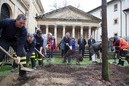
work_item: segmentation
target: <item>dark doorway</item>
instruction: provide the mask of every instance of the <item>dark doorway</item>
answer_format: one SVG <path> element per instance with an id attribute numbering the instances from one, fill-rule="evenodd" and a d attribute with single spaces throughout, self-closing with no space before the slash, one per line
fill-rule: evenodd
<path id="1" fill-rule="evenodd" d="M 10 18 L 10 13 L 8 5 L 4 3 L 1 8 L 1 14 L 0 19 Z"/>

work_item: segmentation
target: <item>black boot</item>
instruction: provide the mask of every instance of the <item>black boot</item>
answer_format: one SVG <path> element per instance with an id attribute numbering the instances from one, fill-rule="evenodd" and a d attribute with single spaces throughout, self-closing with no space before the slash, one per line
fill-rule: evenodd
<path id="1" fill-rule="evenodd" d="M 21 70 L 21 66 L 19 66 L 19 76 L 22 77 L 27 77 L 27 74 L 25 70 Z M 24 65 L 23 64 L 23 66 L 24 66 Z"/>
<path id="2" fill-rule="evenodd" d="M 124 60 L 123 62 L 120 58 L 119 61 L 118 65 L 124 66 Z"/>

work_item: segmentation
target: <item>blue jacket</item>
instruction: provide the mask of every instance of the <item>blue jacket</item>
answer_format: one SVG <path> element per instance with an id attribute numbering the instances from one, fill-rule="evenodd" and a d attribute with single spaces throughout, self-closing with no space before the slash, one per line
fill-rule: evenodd
<path id="1" fill-rule="evenodd" d="M 17 20 L 11 19 L 4 19 L 0 21 L 0 30 L 2 30 L 1 35 L 1 37 L 0 38 L 8 42 L 17 42 L 17 45 L 23 45 L 23 47 L 26 41 L 27 31 L 27 29 L 25 27 L 19 28 L 15 26 L 15 21 Z"/>
<path id="2" fill-rule="evenodd" d="M 36 42 L 36 48 L 39 49 L 41 47 L 43 47 L 43 41 L 44 41 L 42 37 L 40 36 L 39 38 L 35 33 L 34 35 Z"/>
<path id="3" fill-rule="evenodd" d="M 76 41 L 72 39 L 70 41 L 70 46 L 72 46 L 72 49 L 76 49 L 75 48 Z"/>
<path id="4" fill-rule="evenodd" d="M 34 39 L 32 43 L 29 43 L 27 40 L 24 47 L 27 53 L 27 55 L 25 56 L 30 57 L 33 52 L 35 52 L 35 49 L 34 49 L 36 45 L 36 41 Z"/>

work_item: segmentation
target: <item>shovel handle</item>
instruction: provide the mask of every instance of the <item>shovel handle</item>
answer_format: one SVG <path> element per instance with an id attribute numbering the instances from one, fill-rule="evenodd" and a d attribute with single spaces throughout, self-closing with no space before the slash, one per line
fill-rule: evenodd
<path id="1" fill-rule="evenodd" d="M 0 50 L 6 54 L 8 56 L 14 60 L 16 59 L 12 58 L 14 57 L 10 55 L 5 49 L 0 46 Z M 33 71 L 33 69 L 25 67 L 20 63 L 19 64 L 21 68 L 21 70 L 28 71 Z"/>
<path id="2" fill-rule="evenodd" d="M 13 59 L 14 59 L 5 49 L 0 46 L 0 50 L 6 54 L 8 56 Z"/>
<path id="3" fill-rule="evenodd" d="M 69 43 L 67 46 L 68 46 L 71 51 L 72 49 L 70 47 Z"/>
<path id="4" fill-rule="evenodd" d="M 13 56 L 9 54 L 5 49 L 0 46 L 0 50 L 6 54 L 8 56 L 14 60 L 16 60 L 12 57 Z M 22 67 L 25 67 L 20 63 L 19 65 Z"/>
<path id="5" fill-rule="evenodd" d="M 38 52 L 42 57 L 46 57 L 41 53 L 40 52 L 40 51 L 35 48 L 36 52 Z"/>

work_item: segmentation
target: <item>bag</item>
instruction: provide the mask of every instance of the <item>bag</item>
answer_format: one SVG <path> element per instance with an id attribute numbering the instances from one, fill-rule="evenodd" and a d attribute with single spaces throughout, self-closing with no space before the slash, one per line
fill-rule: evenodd
<path id="1" fill-rule="evenodd" d="M 69 46 L 70 50 L 72 50 L 72 46 Z"/>
<path id="2" fill-rule="evenodd" d="M 96 60 L 96 55 L 94 53 L 92 56 L 92 61 L 96 61 L 97 59 Z"/>

